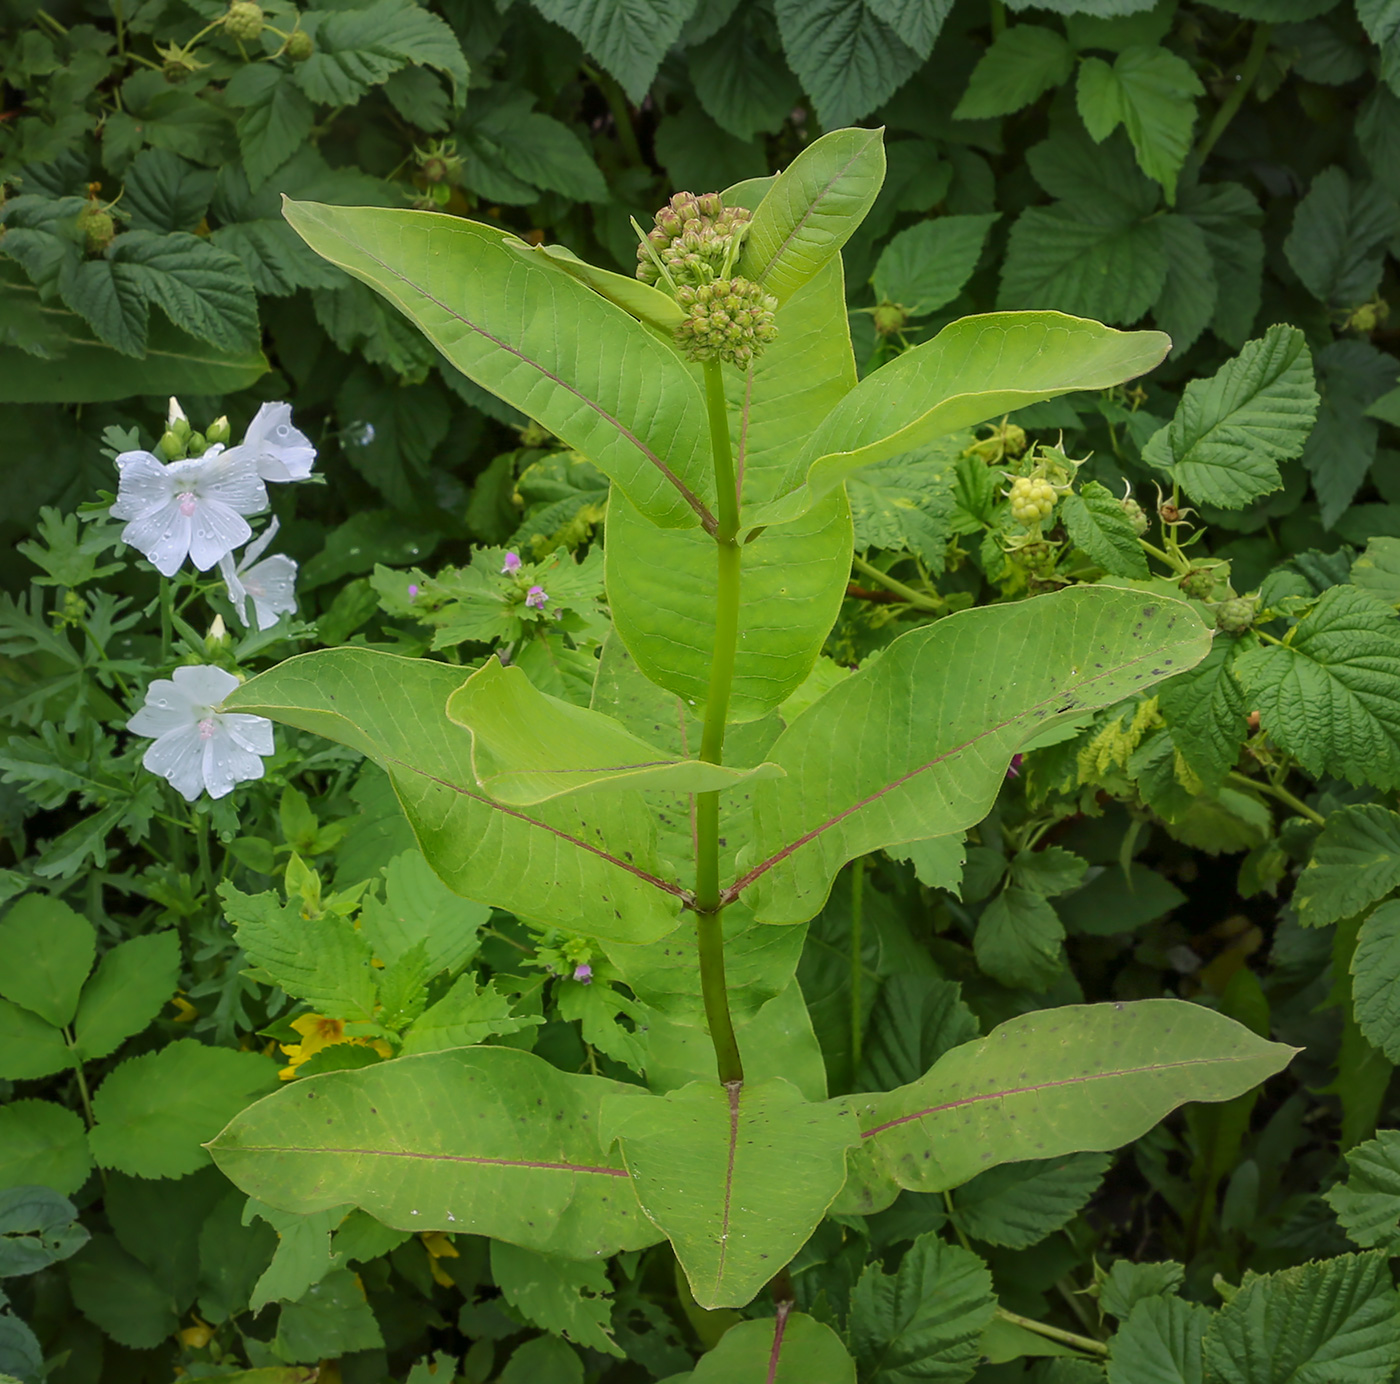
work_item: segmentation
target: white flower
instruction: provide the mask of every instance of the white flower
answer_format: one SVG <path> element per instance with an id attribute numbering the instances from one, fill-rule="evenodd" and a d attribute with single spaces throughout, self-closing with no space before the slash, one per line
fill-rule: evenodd
<path id="1" fill-rule="evenodd" d="M 171 395 L 169 399 L 167 419 L 167 430 L 173 429 L 176 423 L 182 421 L 188 424 L 188 419 L 176 397 Z"/>
<path id="2" fill-rule="evenodd" d="M 249 546 L 236 566 L 231 555 L 225 555 L 220 561 L 220 571 L 226 583 L 230 599 L 241 618 L 248 624 L 247 601 L 251 599 L 253 606 L 253 618 L 259 630 L 266 630 L 276 624 L 280 613 L 294 613 L 296 608 L 295 583 L 298 567 L 294 560 L 280 554 L 258 561 L 279 529 L 279 521 L 274 517 L 265 532 Z"/>
<path id="3" fill-rule="evenodd" d="M 249 426 L 240 449 L 252 453 L 259 474 L 263 480 L 277 482 L 307 479 L 317 454 L 308 437 L 291 424 L 291 405 L 280 402 L 263 404 Z"/>
<path id="4" fill-rule="evenodd" d="M 267 508 L 267 492 L 250 455 L 240 448 L 228 452 L 216 444 L 201 457 L 165 463 L 146 451 L 132 451 L 116 457 L 120 471 L 118 497 L 110 512 L 113 517 L 129 520 L 122 533 L 122 540 L 140 550 L 164 576 L 173 576 L 188 554 L 200 572 L 210 569 L 226 554 L 250 539 L 252 530 L 243 517 Z"/>
<path id="5" fill-rule="evenodd" d="M 260 778 L 264 772 L 262 757 L 274 753 L 272 722 L 262 717 L 220 711 L 219 705 L 240 683 L 235 676 L 213 665 L 177 667 L 171 680 L 157 680 L 147 689 L 145 704 L 130 720 L 127 728 L 139 735 L 156 737 L 142 759 L 145 768 L 170 782 L 187 800 L 193 801 L 205 790 L 215 799 L 226 796 L 237 783 Z"/>

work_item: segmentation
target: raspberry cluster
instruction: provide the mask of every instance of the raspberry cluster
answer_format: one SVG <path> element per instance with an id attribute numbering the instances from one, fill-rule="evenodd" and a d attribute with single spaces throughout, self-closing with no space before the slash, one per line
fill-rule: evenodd
<path id="1" fill-rule="evenodd" d="M 720 279 L 694 287 L 682 285 L 677 292 L 677 302 L 687 310 L 687 319 L 676 328 L 675 337 L 694 361 L 718 360 L 744 365 L 752 361 L 777 334 L 774 319 L 778 301 L 753 281 L 737 278 Z"/>
<path id="2" fill-rule="evenodd" d="M 1147 532 L 1150 522 L 1145 512 L 1137 501 L 1129 495 L 1118 502 L 1128 518 L 1136 534 L 1140 537 Z"/>
<path id="3" fill-rule="evenodd" d="M 256 40 L 261 34 L 264 26 L 264 13 L 261 7 L 252 0 L 234 0 L 225 16 L 224 25 L 225 32 L 231 37 L 239 40 L 250 41 Z"/>
<path id="4" fill-rule="evenodd" d="M 1055 488 L 1049 481 L 1042 478 L 1019 477 L 1013 481 L 1009 494 L 1011 512 L 1014 519 L 1028 528 L 1049 518 L 1055 508 L 1058 498 Z"/>
<path id="5" fill-rule="evenodd" d="M 1258 595 L 1234 597 L 1221 603 L 1215 608 L 1215 622 L 1218 629 L 1228 633 L 1241 633 L 1250 628 L 1258 611 L 1259 605 Z"/>
<path id="6" fill-rule="evenodd" d="M 647 235 L 647 243 L 638 246 L 637 278 L 653 285 L 661 277 L 652 253 L 663 262 L 676 285 L 701 286 L 713 280 L 722 272 L 737 228 L 749 220 L 750 213 L 743 207 L 725 207 L 718 192 L 698 196 L 687 192 L 676 193 L 655 216 L 655 226 Z"/>

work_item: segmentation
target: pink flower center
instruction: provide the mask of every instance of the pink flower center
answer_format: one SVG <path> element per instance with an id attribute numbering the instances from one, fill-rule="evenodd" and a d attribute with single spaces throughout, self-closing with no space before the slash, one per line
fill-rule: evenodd
<path id="1" fill-rule="evenodd" d="M 195 514 L 197 506 L 197 500 L 194 494 L 190 492 L 184 492 L 178 496 L 180 512 L 184 517 L 191 517 Z"/>
<path id="2" fill-rule="evenodd" d="M 200 721 L 198 726 L 200 737 L 202 741 L 207 741 L 212 738 L 215 732 L 215 719 L 211 716 L 205 718 Z"/>

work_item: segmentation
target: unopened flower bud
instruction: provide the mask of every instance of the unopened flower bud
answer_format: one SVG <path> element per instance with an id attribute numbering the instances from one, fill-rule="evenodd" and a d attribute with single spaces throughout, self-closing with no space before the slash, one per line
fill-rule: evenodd
<path id="1" fill-rule="evenodd" d="M 202 456 L 208 449 L 209 444 L 204 435 L 198 432 L 191 432 L 185 444 L 188 455 L 192 457 Z"/>
<path id="2" fill-rule="evenodd" d="M 513 575 L 519 571 L 522 565 L 521 559 L 515 551 L 508 551 L 505 556 L 501 573 L 507 575 Z"/>
<path id="3" fill-rule="evenodd" d="M 907 311 L 900 305 L 888 302 L 878 304 L 873 313 L 873 320 L 876 332 L 882 336 L 894 335 L 903 330 L 908 318 Z"/>
<path id="4" fill-rule="evenodd" d="M 587 984 L 591 983 L 593 973 L 591 965 L 587 963 L 580 963 L 575 968 L 573 974 L 573 979 L 580 984 Z"/>
<path id="5" fill-rule="evenodd" d="M 675 331 L 676 341 L 685 347 L 691 360 L 719 360 L 744 365 L 755 359 L 776 336 L 775 316 L 778 300 L 756 283 L 740 277 L 692 287 L 683 286 L 678 290 L 677 301 L 687 312 L 687 317 Z"/>
<path id="6" fill-rule="evenodd" d="M 232 643 L 222 616 L 216 615 L 204 641 L 206 652 L 212 657 L 227 649 Z"/>
<path id="7" fill-rule="evenodd" d="M 231 436 L 231 428 L 227 416 L 220 416 L 209 425 L 205 432 L 205 437 L 210 444 L 227 444 Z"/>
<path id="8" fill-rule="evenodd" d="M 168 429 L 160 438 L 159 445 L 167 460 L 183 459 L 186 454 L 186 440 L 172 429 Z"/>
<path id="9" fill-rule="evenodd" d="M 264 11 L 254 0 L 234 0 L 224 19 L 225 32 L 232 38 L 243 41 L 252 41 L 260 38 L 264 25 Z"/>

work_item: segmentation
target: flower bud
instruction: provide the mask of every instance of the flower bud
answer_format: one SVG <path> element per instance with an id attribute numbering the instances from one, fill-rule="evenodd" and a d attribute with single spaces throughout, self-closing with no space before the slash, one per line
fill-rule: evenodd
<path id="1" fill-rule="evenodd" d="M 745 365 L 757 357 L 777 333 L 774 319 L 778 301 L 758 284 L 744 278 L 733 278 L 693 287 L 683 286 L 678 289 L 677 301 L 687 312 L 687 317 L 674 332 L 677 342 L 685 347 L 691 359 L 701 361 L 718 360 Z"/>
<path id="2" fill-rule="evenodd" d="M 655 227 L 646 234 L 646 244 L 639 245 L 637 277 L 646 283 L 655 283 L 662 277 L 655 261 L 659 259 L 674 283 L 696 286 L 709 282 L 721 273 L 727 263 L 732 264 L 738 249 L 736 239 L 749 220 L 750 213 L 743 207 L 726 208 L 719 193 L 709 193 L 697 198 L 686 191 L 674 195 L 668 204 L 655 214 Z"/>
<path id="3" fill-rule="evenodd" d="M 232 38 L 243 41 L 253 41 L 259 38 L 264 26 L 264 14 L 262 8 L 253 0 L 234 0 L 224 18 L 224 30 Z"/>
<path id="4" fill-rule="evenodd" d="M 208 449 L 209 444 L 204 435 L 197 432 L 191 432 L 185 444 L 188 455 L 192 457 L 202 456 Z"/>
<path id="5" fill-rule="evenodd" d="M 206 651 L 212 658 L 231 647 L 231 640 L 222 616 L 216 615 L 204 641 Z"/>
<path id="6" fill-rule="evenodd" d="M 172 429 L 168 429 L 160 438 L 159 445 L 167 460 L 174 460 L 183 459 L 186 454 L 186 440 Z"/>
<path id="7" fill-rule="evenodd" d="M 208 426 L 205 433 L 205 437 L 210 444 L 227 444 L 231 436 L 231 428 L 227 417 L 221 415 Z"/>

